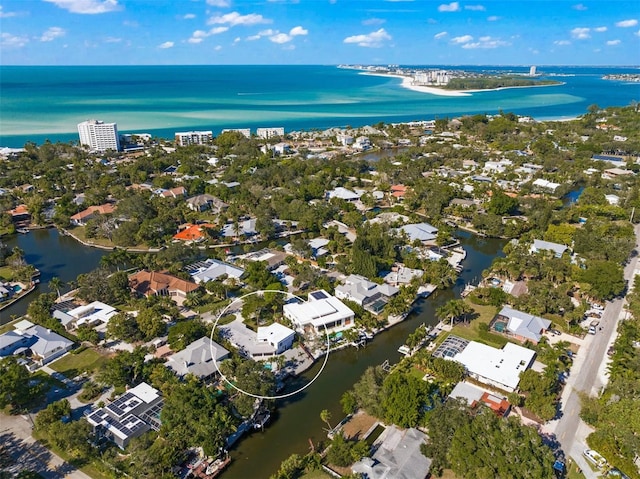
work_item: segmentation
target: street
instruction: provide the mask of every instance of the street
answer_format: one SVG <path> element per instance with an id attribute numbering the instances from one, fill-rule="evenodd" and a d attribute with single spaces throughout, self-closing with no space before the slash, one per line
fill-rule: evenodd
<path id="1" fill-rule="evenodd" d="M 615 341 L 618 322 L 623 319 L 625 314 L 623 310 L 624 298 L 617 298 L 607 304 L 599 325 L 602 329 L 597 331 L 596 335 L 587 335 L 576 357 L 561 398 L 562 416 L 557 420 L 551 421 L 542 428 L 543 432 L 555 434 L 556 437 L 567 457 L 571 457 L 581 468 L 587 479 L 599 477 L 592 470 L 582 455 L 583 451 L 588 448 L 586 444 L 586 438 L 593 430 L 579 418 L 581 407 L 579 393 L 583 392 L 593 396 L 598 395 L 607 382 L 606 371 L 604 364 L 608 359 L 606 352 L 609 346 Z M 624 268 L 624 276 L 628 283 L 628 291 L 632 290 L 638 259 L 636 254 Z M 636 225 L 635 229 L 636 237 L 636 251 L 640 250 L 640 225 Z"/>

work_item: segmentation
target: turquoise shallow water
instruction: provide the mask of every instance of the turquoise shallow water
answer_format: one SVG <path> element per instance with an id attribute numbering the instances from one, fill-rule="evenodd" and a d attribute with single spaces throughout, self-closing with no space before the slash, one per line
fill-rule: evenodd
<path id="1" fill-rule="evenodd" d="M 471 113 L 496 113 L 501 109 L 542 119 L 572 117 L 585 113 L 588 106 L 595 103 L 601 106 L 622 106 L 640 98 L 640 84 L 602 80 L 602 75 L 609 73 L 638 73 L 638 68 L 612 68 L 538 67 L 543 73 L 569 75 L 551 78 L 566 82 L 562 85 L 540 88 L 524 88 L 474 93 L 466 97 L 444 97 L 410 91 L 401 87 L 399 79 L 363 75 L 356 71 L 327 66 L 177 66 L 31 67 L 1 66 L 0 71 L 0 146 L 20 147 L 27 141 L 43 142 L 47 138 L 53 141 L 77 140 L 76 124 L 90 118 L 116 122 L 121 132 L 146 132 L 163 137 L 172 137 L 175 131 L 190 129 L 212 129 L 216 135 L 222 128 L 285 126 L 286 131 L 337 126 L 359 126 L 380 121 L 393 122 L 448 117 Z M 529 68 L 461 67 L 466 70 L 482 70 L 527 72 Z"/>

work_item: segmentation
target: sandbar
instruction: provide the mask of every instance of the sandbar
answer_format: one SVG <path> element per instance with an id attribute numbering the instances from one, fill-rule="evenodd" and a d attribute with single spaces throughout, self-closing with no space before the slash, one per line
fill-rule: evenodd
<path id="1" fill-rule="evenodd" d="M 470 96 L 472 95 L 466 92 L 455 90 L 446 90 L 441 88 L 417 85 L 414 86 L 412 77 L 391 74 L 377 73 L 363 72 L 360 74 L 400 79 L 402 80 L 401 87 L 418 92 L 427 93 L 439 96 L 455 97 Z"/>

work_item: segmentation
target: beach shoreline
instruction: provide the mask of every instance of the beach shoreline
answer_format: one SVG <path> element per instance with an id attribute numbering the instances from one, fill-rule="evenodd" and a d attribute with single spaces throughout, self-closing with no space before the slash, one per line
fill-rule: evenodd
<path id="1" fill-rule="evenodd" d="M 554 84 L 526 85 L 516 86 L 510 86 L 485 89 L 457 90 L 448 90 L 437 87 L 414 85 L 411 77 L 396 75 L 392 74 L 378 73 L 363 72 L 360 74 L 367 75 L 401 79 L 402 80 L 400 86 L 407 89 L 418 92 L 431 94 L 439 96 L 456 97 L 472 96 L 473 93 L 507 90 L 507 89 L 530 88 L 558 86 L 565 85 L 565 82 L 561 82 Z"/>

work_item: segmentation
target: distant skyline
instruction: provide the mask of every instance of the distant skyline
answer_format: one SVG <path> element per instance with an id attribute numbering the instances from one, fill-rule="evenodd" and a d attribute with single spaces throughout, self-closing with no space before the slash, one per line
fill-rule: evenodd
<path id="1" fill-rule="evenodd" d="M 390 64 L 413 65 L 640 65 L 640 2 L 636 0 L 579 1 L 549 0 L 502 1 L 479 0 L 444 2 L 427 0 L 9 0 L 0 0 L 0 65 L 130 65 L 207 64 Z"/>

